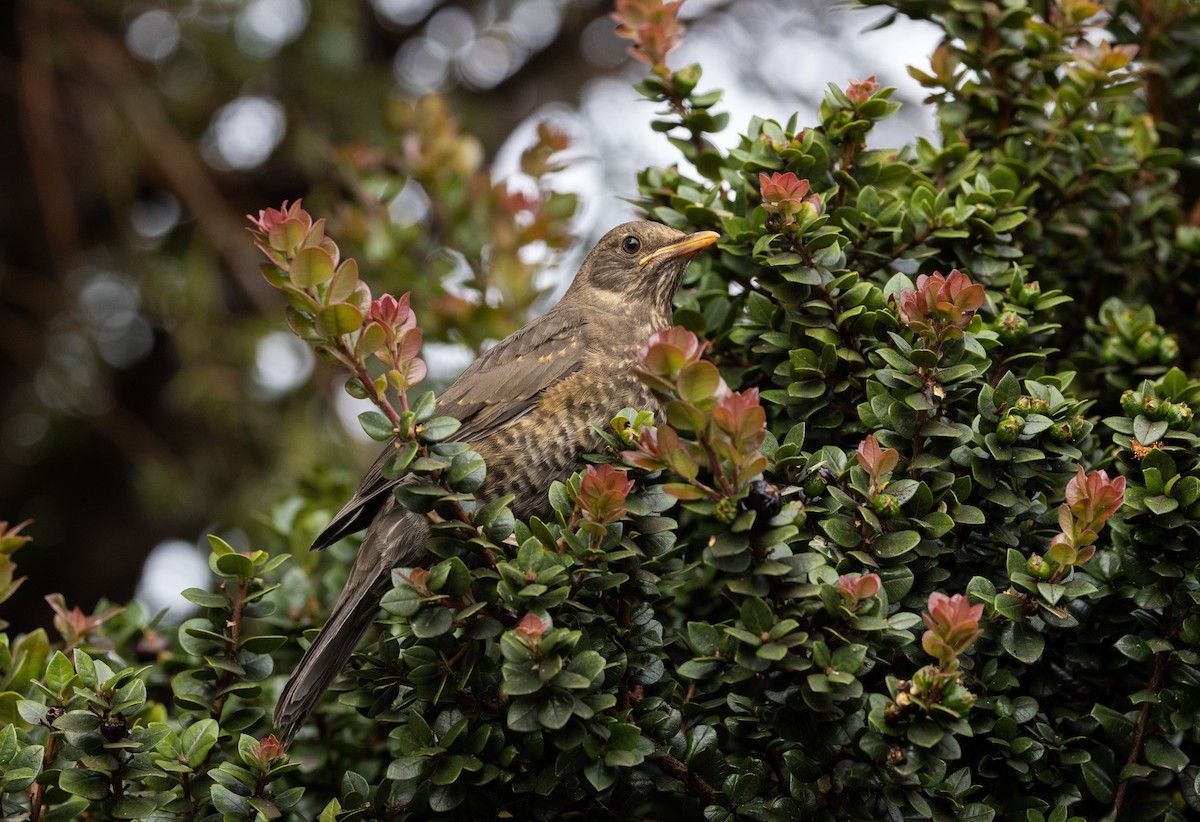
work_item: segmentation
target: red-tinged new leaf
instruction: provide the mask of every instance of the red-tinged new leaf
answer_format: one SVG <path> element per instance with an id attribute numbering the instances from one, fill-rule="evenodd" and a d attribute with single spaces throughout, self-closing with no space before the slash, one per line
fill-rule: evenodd
<path id="1" fill-rule="evenodd" d="M 364 359 L 383 348 L 386 342 L 386 333 L 383 327 L 373 321 L 364 326 L 355 346 L 358 356 Z"/>
<path id="2" fill-rule="evenodd" d="M 625 472 L 610 465 L 589 466 L 581 481 L 578 502 L 580 508 L 588 520 L 595 523 L 606 524 L 620 519 L 625 513 L 625 500 L 634 483 Z"/>
<path id="3" fill-rule="evenodd" d="M 876 80 L 875 74 L 864 80 L 856 81 L 851 81 L 844 92 L 848 100 L 857 104 L 862 103 L 869 99 L 873 94 L 879 90 L 880 85 Z"/>
<path id="4" fill-rule="evenodd" d="M 397 364 L 414 359 L 419 354 L 422 343 L 422 333 L 418 328 L 412 327 L 404 331 L 397 340 L 395 345 L 396 359 Z"/>
<path id="5" fill-rule="evenodd" d="M 893 471 L 899 462 L 899 453 L 894 449 L 882 449 L 873 435 L 868 435 L 860 444 L 856 452 L 856 458 L 859 464 L 868 474 L 873 485 L 878 485 L 879 481 Z"/>
<path id="6" fill-rule="evenodd" d="M 297 219 L 287 219 L 271 228 L 267 236 L 267 242 L 274 249 L 288 256 L 294 253 L 300 248 L 311 224 Z"/>
<path id="7" fill-rule="evenodd" d="M 532 613 L 526 615 L 515 628 L 514 632 L 517 636 L 528 644 L 533 645 L 537 643 L 549 628 L 549 625 L 540 617 Z"/>

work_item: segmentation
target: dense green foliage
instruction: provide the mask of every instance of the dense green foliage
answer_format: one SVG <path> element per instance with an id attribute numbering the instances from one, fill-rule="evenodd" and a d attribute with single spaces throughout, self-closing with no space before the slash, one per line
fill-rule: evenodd
<path id="1" fill-rule="evenodd" d="M 340 587 L 353 544 L 310 555 L 306 548 L 336 501 L 313 491 L 272 512 L 273 544 L 247 556 L 214 539 L 211 566 L 221 586 L 187 593 L 202 613 L 161 638 L 136 609 L 88 617 L 62 607 L 56 644 L 40 631 L 0 645 L 4 818 L 124 818 L 482 819 L 504 810 L 516 818 L 1185 820 L 1200 812 L 1200 467 L 1192 406 L 1200 399 L 1198 324 L 1200 8 L 1186 1 L 1093 3 L 902 0 L 885 5 L 939 22 L 948 37 L 921 78 L 937 108 L 943 141 L 882 150 L 870 147 L 872 125 L 895 111 L 887 90 L 867 79 L 827 91 L 817 124 L 754 119 L 728 151 L 706 135 L 724 126 L 717 92 L 699 92 L 700 67 L 668 70 L 664 56 L 677 35 L 671 10 L 651 1 L 620 3 L 621 23 L 651 71 L 638 90 L 664 109 L 655 123 L 689 164 L 645 170 L 638 182 L 646 213 L 678 228 L 719 230 L 723 241 L 694 266 L 679 296 L 678 327 L 647 342 L 640 373 L 666 404 L 666 422 L 628 408 L 615 416 L 598 466 L 554 486 L 549 518 L 517 523 L 503 500 L 472 506 L 484 467 L 412 385 L 411 314 L 366 292 L 322 230 L 293 210 L 260 217 L 259 242 L 275 264 L 267 279 L 289 294 L 291 326 L 352 370 L 352 394 L 379 397 L 382 413 L 363 417 L 368 434 L 407 438 L 392 467 L 419 476 L 401 502 L 437 514 L 430 568 L 397 572 L 378 634 L 285 755 L 268 735 L 266 708 L 300 650 L 291 637 L 319 623 Z M 389 371 L 375 383 L 363 369 L 372 355 Z M 388 388 L 408 393 L 398 408 L 382 397 Z M 10 532 L 0 546 L 6 556 L 23 540 Z"/>

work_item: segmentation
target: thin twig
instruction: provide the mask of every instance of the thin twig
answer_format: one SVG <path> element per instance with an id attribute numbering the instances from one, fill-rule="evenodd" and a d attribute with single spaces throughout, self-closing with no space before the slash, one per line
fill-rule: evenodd
<path id="1" fill-rule="evenodd" d="M 1143 703 L 1135 729 L 1131 749 L 1126 761 L 1126 767 L 1136 764 L 1140 758 L 1142 746 L 1148 731 L 1150 716 L 1153 704 L 1150 700 Z M 1155 656 L 1155 667 L 1147 688 L 1156 695 L 1164 679 L 1168 661 L 1169 652 L 1158 652 Z M 1126 776 L 1119 784 L 1114 799 L 1112 816 L 1114 820 L 1119 820 L 1132 778 Z"/>

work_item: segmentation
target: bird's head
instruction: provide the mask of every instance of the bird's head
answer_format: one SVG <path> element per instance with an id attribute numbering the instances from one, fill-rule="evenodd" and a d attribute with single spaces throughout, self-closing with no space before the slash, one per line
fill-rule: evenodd
<path id="1" fill-rule="evenodd" d="M 649 307 L 664 313 L 670 313 L 671 301 L 689 261 L 700 250 L 716 242 L 720 235 L 712 231 L 701 231 L 690 235 L 661 224 L 647 221 L 635 221 L 623 224 L 609 231 L 587 255 L 567 294 L 589 302 L 634 307 Z"/>

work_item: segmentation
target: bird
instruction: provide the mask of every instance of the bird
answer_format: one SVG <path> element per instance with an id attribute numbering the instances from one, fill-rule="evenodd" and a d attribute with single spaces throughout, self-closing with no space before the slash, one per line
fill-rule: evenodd
<path id="1" fill-rule="evenodd" d="M 583 467 L 583 455 L 604 447 L 593 426 L 605 427 L 615 412 L 625 407 L 654 409 L 662 418 L 657 399 L 634 373 L 638 351 L 655 331 L 672 326 L 673 296 L 693 255 L 720 239 L 715 231 L 684 232 L 649 220 L 622 223 L 605 234 L 586 256 L 566 292 L 552 308 L 480 355 L 437 399 L 438 414 L 455 417 L 462 423 L 455 438 L 470 444 L 486 463 L 486 479 L 475 496 L 481 503 L 512 493 L 511 511 L 519 519 L 549 514 L 549 486 Z M 348 501 L 313 542 L 312 550 L 322 549 L 360 530 L 366 530 L 344 587 L 327 620 L 301 658 L 279 696 L 272 721 L 288 745 L 348 659 L 376 615 L 382 598 L 391 585 L 391 569 L 418 566 L 427 559 L 425 543 L 430 534 L 430 519 L 405 508 L 392 493 L 405 477 L 385 478 L 382 468 L 402 441 L 392 440 L 383 450 Z"/>

